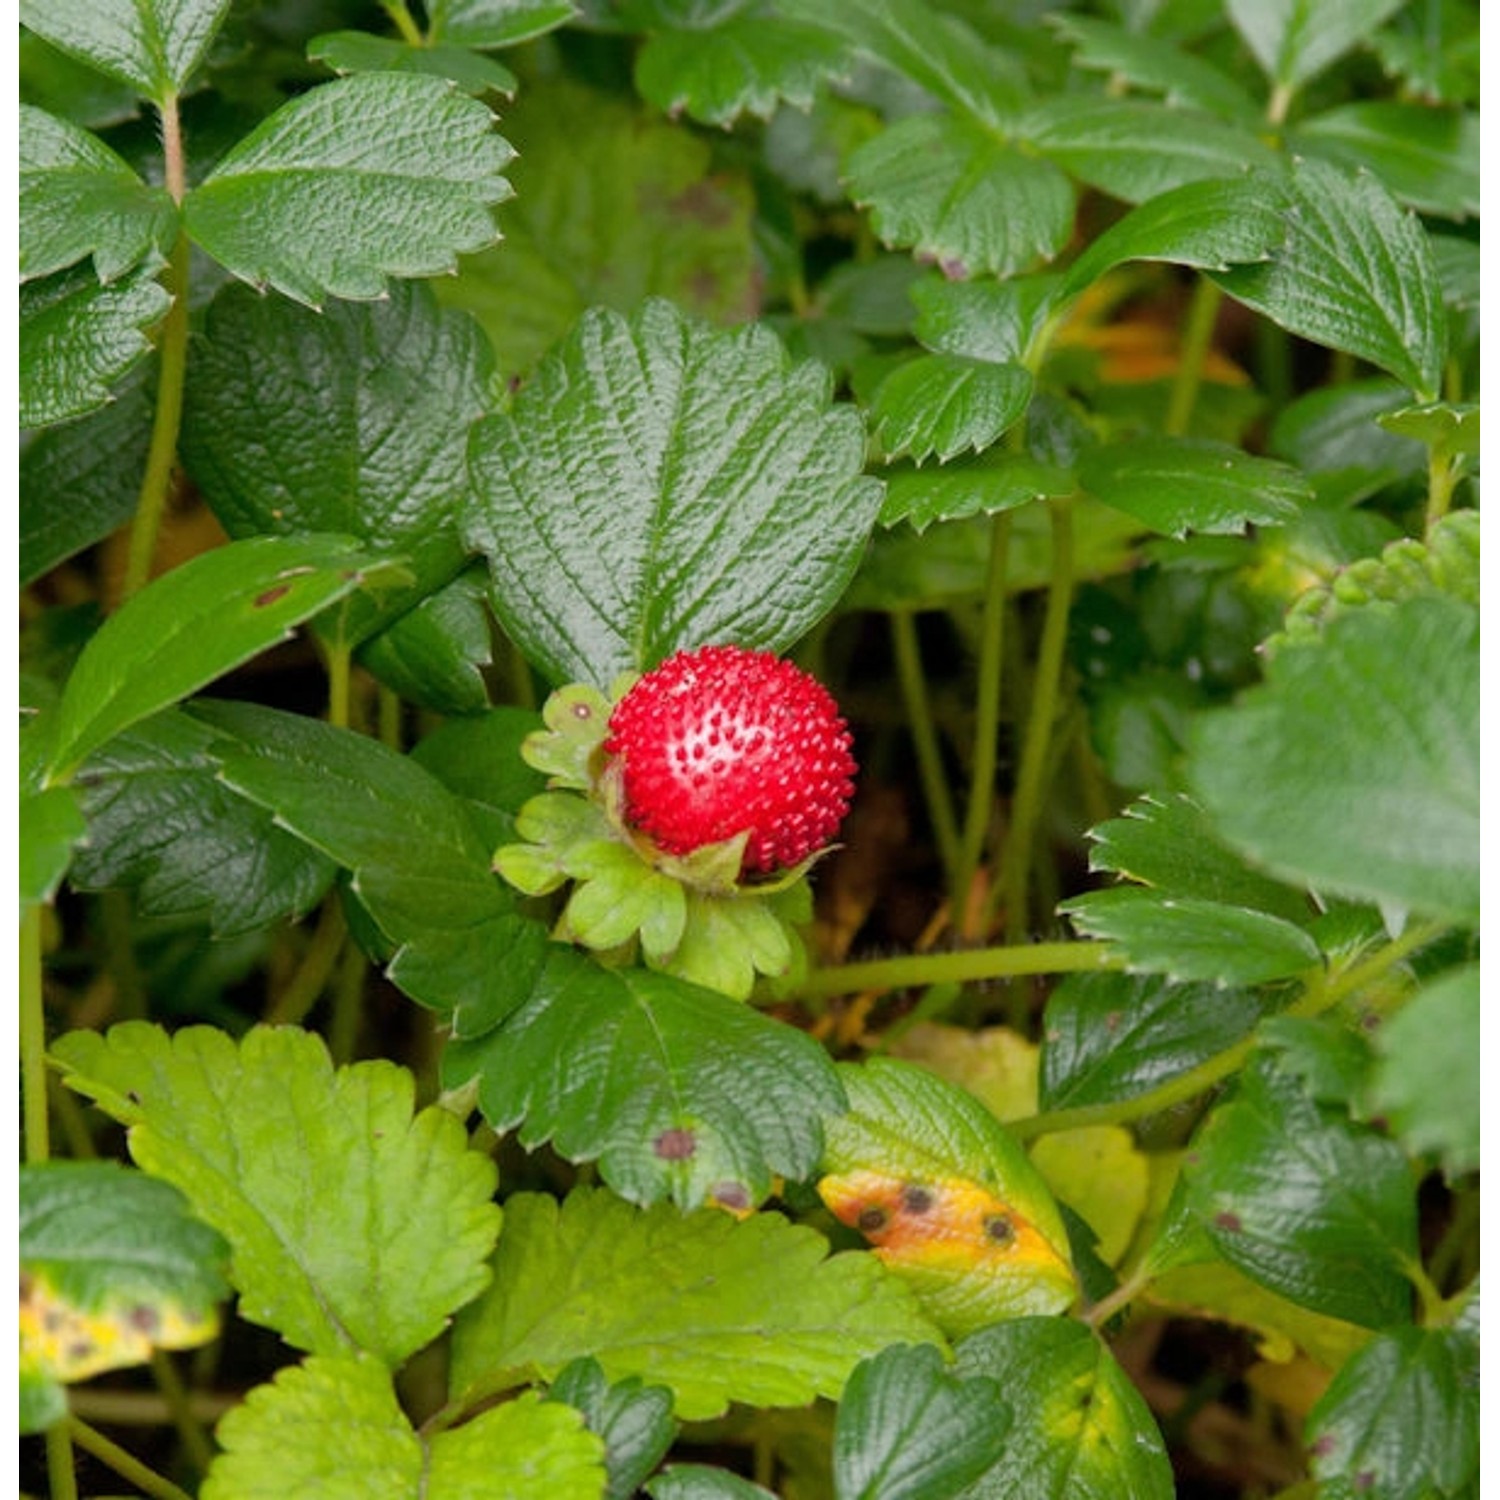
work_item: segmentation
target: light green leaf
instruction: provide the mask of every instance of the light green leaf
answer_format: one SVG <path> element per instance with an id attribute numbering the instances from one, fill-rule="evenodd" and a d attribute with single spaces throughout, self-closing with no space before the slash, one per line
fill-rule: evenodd
<path id="1" fill-rule="evenodd" d="M 382 70 L 431 76 L 453 82 L 466 92 L 475 95 L 495 92 L 509 97 L 519 89 L 515 75 L 503 65 L 465 47 L 438 43 L 415 47 L 402 40 L 356 31 L 338 31 L 314 37 L 307 45 L 307 55 L 310 61 L 321 62 L 340 75 Z"/>
<path id="2" fill-rule="evenodd" d="M 495 131 L 488 108 L 436 78 L 381 72 L 356 75 L 317 87 L 289 101 L 222 157 L 208 179 L 189 192 L 185 205 L 186 222 L 195 241 L 236 276 L 260 288 L 267 285 L 316 308 L 329 296 L 370 299 L 383 295 L 389 277 L 429 276 L 454 269 L 457 253 L 481 249 L 498 238 L 491 211 L 512 192 L 500 173 L 514 152 Z"/>
<path id="3" fill-rule="evenodd" d="M 58 1404 L 61 1384 L 83 1380 L 101 1372 L 147 1362 L 155 1349 L 192 1347 L 210 1341 L 219 1331 L 217 1304 L 230 1294 L 222 1273 L 228 1249 L 218 1234 L 192 1217 L 182 1196 L 172 1186 L 108 1162 L 56 1162 L 19 1168 L 20 1359 L 22 1384 L 36 1387 L 30 1397 L 37 1415 Z M 51 1424 L 22 1420 L 23 1433 Z"/>
<path id="4" fill-rule="evenodd" d="M 401 557 L 411 575 L 409 586 L 351 601 L 338 625 L 344 639 L 361 640 L 457 576 L 468 556 L 458 534 L 458 515 L 467 492 L 466 445 L 470 426 L 489 408 L 493 362 L 482 333 L 468 318 L 440 310 L 427 286 L 398 284 L 378 303 L 335 303 L 320 314 L 281 298 L 259 296 L 243 286 L 227 286 L 214 300 L 193 351 L 194 373 L 184 400 L 182 456 L 209 505 L 230 534 L 333 532 L 357 537 L 377 553 Z"/>
<path id="5" fill-rule="evenodd" d="M 130 1153 L 145 1170 L 174 1184 L 231 1245 L 230 1279 L 239 1290 L 241 1315 L 311 1352 L 344 1355 L 367 1350 L 393 1369 L 443 1331 L 451 1314 L 484 1288 L 501 1214 L 491 1201 L 497 1177 L 489 1159 L 468 1151 L 462 1122 L 436 1106 L 413 1115 L 414 1080 L 407 1071 L 381 1060 L 335 1070 L 319 1036 L 289 1028 L 254 1028 L 238 1043 L 212 1027 L 188 1027 L 171 1037 L 146 1022 L 125 1022 L 106 1034 L 73 1031 L 54 1047 L 69 1084 L 129 1127 Z"/>
<path id="6" fill-rule="evenodd" d="M 1458 456 L 1476 456 L 1480 450 L 1481 431 L 1480 408 L 1477 403 L 1457 403 L 1437 402 L 1382 414 L 1376 421 L 1387 430 L 1420 441 L 1430 449 L 1434 457 L 1446 459 Z"/>
<path id="7" fill-rule="evenodd" d="M 151 350 L 144 332 L 164 314 L 171 299 L 146 269 L 109 286 L 100 285 L 90 265 L 79 265 L 25 285 L 20 290 L 19 335 L 19 426 L 44 427 L 86 413 L 111 400 L 111 388 Z"/>
<path id="8" fill-rule="evenodd" d="M 955 1372 L 961 1377 L 985 1376 L 996 1381 L 1012 1406 L 1014 1420 L 1002 1459 L 965 1494 L 973 1500 L 1078 1500 L 1103 1495 L 1113 1500 L 1172 1500 L 1175 1491 L 1170 1461 L 1150 1410 L 1103 1342 L 1085 1325 L 1068 1319 L 1026 1317 L 981 1330 L 958 1346 Z"/>
<path id="9" fill-rule="evenodd" d="M 1480 1162 L 1480 979 L 1477 965 L 1446 974 L 1425 986 L 1375 1034 L 1374 1043 L 1379 1060 L 1370 1083 L 1368 1107 L 1384 1119 L 1412 1155 L 1435 1155 L 1450 1178 L 1478 1169 Z"/>
<path id="10" fill-rule="evenodd" d="M 839 1405 L 834 1437 L 834 1491 L 839 1500 L 947 1500 L 985 1472 L 1000 1456 L 1010 1424 L 1010 1410 L 997 1383 L 981 1375 L 964 1379 L 948 1374 L 940 1351 L 930 1345 L 894 1346 L 855 1367 Z"/>
<path id="11" fill-rule="evenodd" d="M 600 1500 L 604 1479 L 600 1444 L 570 1407 L 544 1403 L 532 1392 L 484 1412 L 459 1427 L 423 1439 L 412 1428 L 395 1396 L 389 1372 L 374 1358 L 314 1357 L 256 1388 L 219 1425 L 217 1435 L 224 1451 L 215 1459 L 203 1488 L 203 1500 L 280 1500 L 293 1495 L 317 1495 L 320 1500 L 537 1500 Z"/>
<path id="12" fill-rule="evenodd" d="M 345 536 L 310 535 L 299 537 L 253 538 L 212 549 L 157 579 L 113 613 L 85 647 L 62 693 L 50 777 L 60 780 L 116 734 L 201 687 L 288 636 L 296 625 L 354 590 L 386 568 Z"/>
<path id="13" fill-rule="evenodd" d="M 1024 415 L 1034 384 L 1027 368 L 1015 363 L 999 364 L 952 355 L 924 355 L 898 366 L 880 385 L 870 406 L 874 430 L 889 458 L 908 454 L 919 464 L 934 453 L 942 463 L 968 448 L 978 452 L 991 445 Z"/>
<path id="14" fill-rule="evenodd" d="M 175 210 L 165 190 L 146 186 L 127 163 L 92 134 L 45 111 L 22 104 L 19 123 L 20 269 L 23 281 L 50 274 L 91 255 L 98 280 L 110 284 L 141 261 L 153 247 L 160 249 L 167 245 L 175 222 Z"/>
<path id="15" fill-rule="evenodd" d="M 430 41 L 481 49 L 498 49 L 517 45 L 561 26 L 579 13 L 572 0 L 433 0 L 426 8 L 430 19 Z"/>
<path id="16" fill-rule="evenodd" d="M 636 58 L 635 83 L 642 97 L 674 117 L 682 113 L 705 124 L 729 126 L 744 112 L 768 120 L 782 100 L 802 110 L 810 108 L 823 81 L 847 73 L 847 49 L 818 29 L 794 22 L 756 15 L 736 17 L 708 30 L 662 30 L 650 35 Z"/>
<path id="17" fill-rule="evenodd" d="M 611 1385 L 595 1358 L 584 1356 L 569 1363 L 551 1385 L 546 1400 L 567 1403 L 581 1412 L 588 1427 L 604 1444 L 608 1483 L 602 1500 L 630 1500 L 670 1449 L 679 1429 L 672 1417 L 673 1397 L 668 1387 L 645 1384 L 637 1376 Z"/>
<path id="18" fill-rule="evenodd" d="M 740 1221 L 715 1208 L 685 1216 L 669 1205 L 640 1210 L 600 1190 L 575 1189 L 563 1203 L 530 1192 L 511 1196 L 490 1290 L 455 1319 L 450 1380 L 453 1396 L 466 1400 L 534 1376 L 552 1376 L 579 1355 L 592 1354 L 611 1380 L 633 1375 L 673 1389 L 678 1416 L 691 1420 L 720 1415 L 732 1400 L 758 1406 L 801 1406 L 817 1396 L 837 1397 L 855 1364 L 893 1342 L 936 1342 L 938 1336 L 905 1289 L 870 1256 L 855 1252 L 831 1256 L 822 1235 L 770 1213 Z"/>
<path id="19" fill-rule="evenodd" d="M 74 788 L 63 786 L 39 789 L 23 787 L 20 801 L 18 831 L 20 866 L 20 898 L 23 908 L 51 902 L 73 859 L 74 850 L 88 829 Z"/>
<path id="20" fill-rule="evenodd" d="M 1247 692 L 1235 707 L 1206 715 L 1197 723 L 1188 776 L 1222 838 L 1274 874 L 1357 899 L 1394 902 L 1433 916 L 1472 921 L 1479 911 L 1479 618 L 1473 607 L 1448 598 L 1413 598 L 1397 604 L 1366 607 L 1332 619 L 1317 640 L 1277 653 L 1268 666 L 1268 682 Z"/>
<path id="21" fill-rule="evenodd" d="M 1042 155 L 1090 185 L 1128 202 L 1139 203 L 1196 180 L 1230 178 L 1248 169 L 1272 169 L 1277 159 L 1251 128 L 1153 101 L 1083 97 L 1064 93 L 1034 109 L 1019 127 L 1021 136 Z"/>
<path id="22" fill-rule="evenodd" d="M 1365 173 L 1354 177 L 1328 162 L 1294 160 L 1288 174 L 1287 241 L 1267 264 L 1235 267 L 1212 276 L 1229 294 L 1292 333 L 1366 359 L 1400 379 L 1425 400 L 1437 399 L 1447 333 L 1431 244 L 1419 222 L 1397 204 L 1377 178 Z"/>
<path id="23" fill-rule="evenodd" d="M 724 334 L 690 321 L 665 301 L 652 300 L 630 321 L 599 308 L 589 313 L 520 392 L 511 411 L 482 420 L 470 441 L 470 467 L 477 495 L 468 537 L 489 559 L 501 623 L 532 662 L 554 682 L 586 681 L 605 688 L 622 672 L 648 669 L 678 648 L 719 641 L 783 650 L 826 613 L 851 577 L 880 503 L 880 484 L 863 476 L 864 434 L 855 410 L 831 404 L 831 379 L 821 365 L 791 365 L 773 335 L 755 327 Z"/>
<path id="24" fill-rule="evenodd" d="M 910 1063 L 877 1058 L 862 1065 L 844 1064 L 839 1069 L 851 1102 L 849 1112 L 826 1123 L 827 1142 L 817 1190 L 836 1217 L 871 1239 L 879 1259 L 910 1283 L 930 1315 L 948 1333 L 963 1334 L 1005 1317 L 1062 1311 L 1077 1295 L 1063 1222 L 1040 1173 L 991 1113 L 968 1092 Z"/>
<path id="25" fill-rule="evenodd" d="M 996 138 L 984 127 L 950 115 L 923 114 L 906 117 L 854 151 L 845 165 L 849 193 L 857 205 L 870 209 L 873 228 L 885 244 L 907 248 L 938 262 L 950 277 L 962 278 L 986 272 L 1004 277 L 1051 259 L 1064 248 L 1073 225 L 1074 194 L 1064 174 L 1055 167 Z"/>
<path id="26" fill-rule="evenodd" d="M 1299 471 L 1275 461 L 1250 455 L 1238 448 L 1204 439 L 1136 437 L 1122 442 L 1100 445 L 1081 454 L 1076 467 L 1081 487 L 1103 502 L 1125 512 L 1158 532 L 1179 537 L 1191 531 L 1213 534 L 1240 534 L 1249 524 L 1272 525 L 1290 521 L 1314 498 L 1311 486 Z"/>
<path id="27" fill-rule="evenodd" d="M 934 523 L 1017 509 L 1039 499 L 1072 495 L 1077 483 L 1068 471 L 1017 453 L 987 454 L 980 462 L 961 462 L 940 470 L 897 467 L 886 475 L 886 498 L 879 520 L 887 528 L 904 522 L 918 534 Z"/>
<path id="28" fill-rule="evenodd" d="M 775 1172 L 799 1180 L 815 1168 L 823 1142 L 822 1116 L 838 1112 L 844 1097 L 825 1052 L 803 1033 L 711 990 L 638 968 L 607 969 L 570 947 L 553 945 L 530 999 L 494 1031 L 474 1042 L 450 1044 L 442 1060 L 445 1085 L 452 1088 L 478 1077 L 480 1107 L 496 1131 L 516 1130 L 528 1149 L 546 1142 L 568 1160 L 598 1160 L 603 1179 L 625 1198 L 645 1204 L 669 1197 L 686 1209 L 713 1200 L 739 1212 L 765 1198 Z"/>
<path id="29" fill-rule="evenodd" d="M 1282 90 L 1303 86 L 1363 40 L 1404 4 L 1406 0 L 1225 0 L 1228 14 L 1272 83 Z"/>
<path id="30" fill-rule="evenodd" d="M 20 0 L 20 23 L 66 52 L 132 86 L 158 104 L 179 93 L 203 57 L 229 7 L 230 0 Z"/>

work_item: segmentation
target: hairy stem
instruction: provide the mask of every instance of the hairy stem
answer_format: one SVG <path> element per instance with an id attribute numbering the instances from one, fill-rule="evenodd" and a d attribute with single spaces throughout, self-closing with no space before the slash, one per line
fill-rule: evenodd
<path id="1" fill-rule="evenodd" d="M 66 1419 L 66 1432 L 76 1443 L 154 1500 L 193 1500 L 187 1492 L 154 1471 L 106 1436 L 76 1417 Z"/>
<path id="2" fill-rule="evenodd" d="M 1210 348 L 1223 295 L 1218 285 L 1200 274 L 1193 293 L 1163 426 L 1164 432 L 1170 436 L 1181 436 L 1188 432 L 1202 381 L 1205 362 Z"/>
<path id="3" fill-rule="evenodd" d="M 1120 967 L 1120 960 L 1108 944 L 1089 941 L 1030 944 L 901 956 L 816 970 L 801 985 L 799 994 L 809 999 L 872 990 L 883 990 L 1043 974 L 1082 972 Z"/>
<path id="4" fill-rule="evenodd" d="M 918 762 L 919 771 L 933 832 L 951 892 L 956 892 L 960 858 L 957 824 L 923 671 L 915 618 L 909 610 L 894 610 L 889 617 L 897 672 Z"/>

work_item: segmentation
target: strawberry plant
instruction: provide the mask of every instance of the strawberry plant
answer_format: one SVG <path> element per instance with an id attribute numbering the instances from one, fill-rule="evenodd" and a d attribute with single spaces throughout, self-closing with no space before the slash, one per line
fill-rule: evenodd
<path id="1" fill-rule="evenodd" d="M 20 154 L 21 1465 L 30 1493 L 625 1500 L 1263 1497 L 1455 1500 L 1478 1495 L 1478 6 L 1465 0 L 425 0 L 22 0 Z"/>

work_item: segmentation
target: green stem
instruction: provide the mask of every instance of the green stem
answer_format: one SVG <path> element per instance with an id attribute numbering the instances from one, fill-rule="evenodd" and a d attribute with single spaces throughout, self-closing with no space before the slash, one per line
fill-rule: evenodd
<path id="1" fill-rule="evenodd" d="M 988 569 L 981 627 L 976 698 L 976 720 L 969 790 L 957 864 L 957 874 L 951 894 L 954 926 L 965 937 L 973 937 L 967 918 L 971 888 L 978 869 L 993 812 L 997 766 L 1004 645 L 1004 626 L 1010 533 L 1010 513 L 1003 512 L 992 519 Z"/>
<path id="2" fill-rule="evenodd" d="M 1032 944 L 909 955 L 838 966 L 814 971 L 800 986 L 799 995 L 815 998 L 873 990 L 884 991 L 952 982 L 966 982 L 1033 975 L 1090 971 L 1120 967 L 1120 960 L 1108 944 L 1089 941 Z"/>
<path id="3" fill-rule="evenodd" d="M 335 985 L 332 1014 L 328 1032 L 328 1044 L 331 1057 L 338 1066 L 353 1061 L 362 1015 L 362 1007 L 367 961 L 357 946 L 350 944 L 345 947 L 343 962 Z"/>
<path id="4" fill-rule="evenodd" d="M 31 905 L 22 916 L 20 934 L 19 1017 L 25 1159 L 30 1164 L 43 1164 L 50 1158 L 50 1148 L 47 1097 L 46 1047 L 41 928 L 42 910 L 41 905 Z"/>
<path id="5" fill-rule="evenodd" d="M 381 0 L 382 7 L 396 26 L 402 38 L 410 47 L 421 47 L 427 45 L 427 40 L 416 24 L 404 0 Z"/>
<path id="6" fill-rule="evenodd" d="M 72 1418 L 64 1418 L 46 1430 L 45 1437 L 49 1484 L 50 1500 L 79 1500 L 70 1433 Z"/>
<path id="7" fill-rule="evenodd" d="M 336 893 L 331 893 L 325 900 L 318 924 L 297 969 L 264 1017 L 265 1024 L 273 1025 L 300 1025 L 325 989 L 343 945 L 347 930 L 340 900 Z"/>
<path id="8" fill-rule="evenodd" d="M 1477 1190 L 1470 1190 L 1457 1197 L 1451 1220 L 1430 1258 L 1429 1272 L 1434 1282 L 1440 1287 L 1450 1285 L 1454 1274 L 1471 1244 L 1476 1242 L 1480 1221 L 1480 1196 Z"/>
<path id="9" fill-rule="evenodd" d="M 933 831 L 950 889 L 956 892 L 960 858 L 957 823 L 930 704 L 915 620 L 910 610 L 894 610 L 889 616 L 895 663 L 918 762 L 919 772 Z"/>
<path id="10" fill-rule="evenodd" d="M 325 653 L 328 682 L 328 705 L 327 718 L 330 725 L 340 728 L 348 728 L 350 723 L 352 648 L 347 644 L 340 641 L 326 646 Z"/>
<path id="11" fill-rule="evenodd" d="M 1437 449 L 1429 450 L 1428 475 L 1428 495 L 1426 513 L 1426 525 L 1429 530 L 1448 513 L 1459 472 L 1459 465 L 1456 459 L 1446 456 L 1440 456 Z"/>
<path id="12" fill-rule="evenodd" d="M 66 1420 L 66 1432 L 76 1443 L 154 1500 L 193 1500 L 187 1492 L 155 1472 L 103 1434 L 77 1418 L 69 1416 Z"/>
<path id="13" fill-rule="evenodd" d="M 201 1475 L 206 1473 L 215 1456 L 214 1446 L 193 1411 L 190 1394 L 169 1354 L 165 1350 L 157 1349 L 152 1352 L 151 1367 L 154 1379 L 166 1403 L 188 1458 Z"/>
<path id="14" fill-rule="evenodd" d="M 398 752 L 402 751 L 402 702 L 398 694 L 381 683 L 378 694 L 378 736 L 383 745 Z"/>
<path id="15" fill-rule="evenodd" d="M 1204 366 L 1211 344 L 1223 295 L 1218 285 L 1206 276 L 1200 276 L 1194 289 L 1163 427 L 1168 436 L 1182 436 L 1188 432 L 1202 381 Z"/>
<path id="16" fill-rule="evenodd" d="M 185 232 L 178 232 L 161 283 L 171 299 L 160 333 L 156 403 L 145 471 L 130 534 L 121 600 L 128 599 L 148 582 L 168 501 L 181 421 L 189 328 L 188 295 L 191 245 Z M 160 106 L 166 188 L 175 203 L 180 205 L 186 193 L 186 169 L 176 96 L 168 96 Z"/>
<path id="17" fill-rule="evenodd" d="M 1033 844 L 1040 815 L 1050 740 L 1056 713 L 1074 583 L 1073 498 L 1065 497 L 1052 501 L 1052 574 L 1024 739 L 1002 875 L 989 894 L 986 918 L 1003 891 L 1005 903 L 1005 932 L 1012 945 L 1021 942 L 1029 931 L 1028 895 Z"/>

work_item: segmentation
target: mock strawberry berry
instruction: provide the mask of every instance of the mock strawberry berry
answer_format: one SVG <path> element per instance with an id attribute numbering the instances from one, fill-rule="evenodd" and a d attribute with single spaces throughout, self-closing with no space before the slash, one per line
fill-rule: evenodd
<path id="1" fill-rule="evenodd" d="M 626 822 L 648 835 L 665 853 L 680 856 L 750 831 L 741 871 L 758 874 L 795 865 L 830 842 L 851 805 L 855 769 L 850 734 L 833 698 L 816 679 L 770 653 L 731 646 L 710 646 L 679 652 L 639 679 L 614 708 L 604 749 L 620 763 Z"/>

